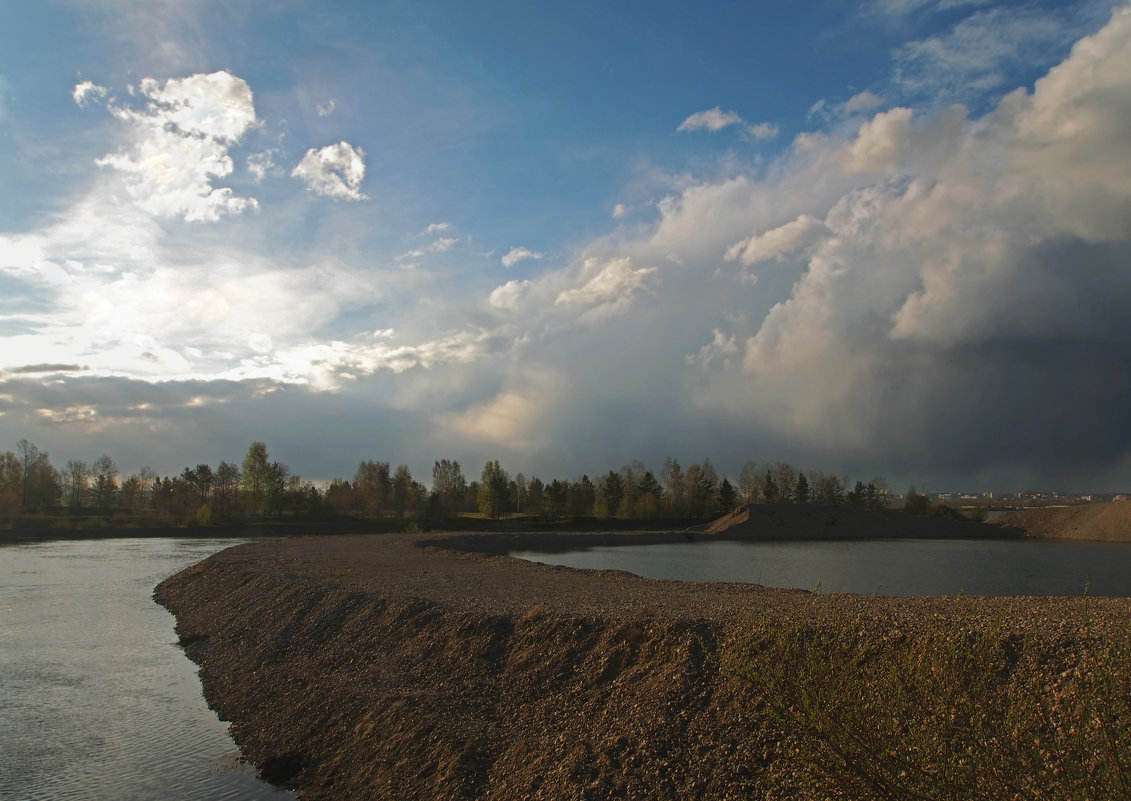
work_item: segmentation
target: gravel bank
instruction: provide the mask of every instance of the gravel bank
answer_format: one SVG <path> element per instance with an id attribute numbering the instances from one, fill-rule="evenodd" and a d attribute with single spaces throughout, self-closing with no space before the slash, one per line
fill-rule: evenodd
<path id="1" fill-rule="evenodd" d="M 1052 507 L 1040 507 L 1009 512 L 993 518 L 989 523 L 1005 531 L 1015 531 L 1032 538 L 1086 541 L 1131 542 L 1131 501 Z"/>
<path id="2" fill-rule="evenodd" d="M 303 799 L 734 799 L 765 796 L 766 772 L 783 738 L 743 681 L 720 669 L 711 658 L 718 643 L 754 621 L 794 621 L 805 616 L 851 621 L 852 636 L 882 640 L 895 629 L 910 637 L 923 622 L 960 614 L 969 623 L 971 599 L 826 596 L 740 584 L 707 584 L 646 580 L 623 573 L 578 571 L 463 551 L 473 547 L 499 548 L 501 540 L 490 535 L 413 536 L 385 535 L 258 542 L 226 550 L 160 584 L 154 597 L 177 616 L 177 630 L 190 658 L 199 664 L 206 700 L 226 720 L 245 755 L 269 778 L 294 784 Z M 1054 638 L 1072 635 L 1085 615 L 1126 629 L 1129 614 L 1126 600 L 1035 599 L 1003 599 L 982 603 L 976 616 L 1006 621 L 1009 628 Z M 618 540 L 682 538 L 680 534 L 617 535 Z"/>

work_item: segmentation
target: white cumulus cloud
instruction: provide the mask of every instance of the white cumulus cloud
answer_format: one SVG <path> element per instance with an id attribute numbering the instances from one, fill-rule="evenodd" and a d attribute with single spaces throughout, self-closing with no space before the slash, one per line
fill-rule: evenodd
<path id="1" fill-rule="evenodd" d="M 326 342 L 313 342 L 275 351 L 259 361 L 245 363 L 224 376 L 241 380 L 265 378 L 280 382 L 306 385 L 318 391 L 332 392 L 338 390 L 345 382 L 383 372 L 397 374 L 417 369 L 429 370 L 445 365 L 473 362 L 483 354 L 485 334 L 480 331 L 470 330 L 418 344 L 389 344 L 385 342 L 349 342 L 338 340 Z"/>
<path id="2" fill-rule="evenodd" d="M 883 104 L 882 98 L 869 90 L 865 90 L 850 97 L 842 106 L 843 112 L 848 115 L 872 111 Z"/>
<path id="3" fill-rule="evenodd" d="M 676 130 L 680 132 L 685 132 L 701 130 L 716 132 L 728 127 L 736 125 L 741 126 L 750 137 L 761 140 L 775 137 L 779 130 L 776 124 L 768 122 L 763 122 L 752 124 L 746 122 L 736 111 L 722 111 L 719 106 L 714 108 L 694 113 L 684 119 Z"/>
<path id="4" fill-rule="evenodd" d="M 106 98 L 108 92 L 107 88 L 96 84 L 88 79 L 75 85 L 72 95 L 74 102 L 81 107 L 85 106 L 93 102 L 97 102 Z"/>
<path id="5" fill-rule="evenodd" d="M 97 160 L 100 166 L 111 167 L 127 174 L 127 188 L 138 205 L 156 216 L 180 216 L 189 221 L 214 221 L 225 213 L 236 213 L 257 206 L 256 199 L 236 196 L 229 187 L 214 187 L 213 182 L 230 174 L 234 168 L 228 152 L 257 121 L 251 91 L 246 82 L 225 70 L 210 74 L 197 74 L 181 79 L 169 79 L 163 84 L 151 78 L 141 80 L 137 93 L 145 101 L 141 109 L 123 105 L 110 105 L 113 116 L 132 125 L 133 145 Z M 83 90 L 82 98 L 91 98 L 91 90 Z"/>
<path id="6" fill-rule="evenodd" d="M 271 170 L 276 166 L 273 158 L 274 154 L 274 149 L 269 150 L 249 155 L 246 160 L 246 166 L 249 173 L 251 173 L 256 181 L 262 181 Z"/>
<path id="7" fill-rule="evenodd" d="M 725 257 L 728 261 L 740 260 L 745 267 L 774 259 L 779 259 L 788 254 L 809 248 L 833 233 L 819 220 L 809 214 L 802 214 L 797 219 L 778 227 L 756 235 L 751 236 L 732 245 L 726 252 Z"/>
<path id="8" fill-rule="evenodd" d="M 807 113 L 807 119 L 814 120 L 824 123 L 837 123 L 847 118 L 857 118 L 861 115 L 873 112 L 885 103 L 884 98 L 868 89 L 853 95 L 843 102 L 833 102 L 826 98 L 819 99 L 811 106 Z"/>
<path id="9" fill-rule="evenodd" d="M 776 137 L 779 131 L 777 124 L 766 122 L 762 122 L 748 126 L 748 132 L 756 139 L 767 139 Z"/>
<path id="10" fill-rule="evenodd" d="M 489 304 L 496 308 L 510 310 L 515 308 L 531 286 L 531 282 L 526 280 L 511 280 L 493 290 L 488 297 Z"/>
<path id="11" fill-rule="evenodd" d="M 455 237 L 440 237 L 435 240 L 424 247 L 411 250 L 396 257 L 397 261 L 419 258 L 429 253 L 441 253 L 449 251 L 460 240 Z"/>
<path id="12" fill-rule="evenodd" d="M 341 142 L 320 148 L 310 148 L 291 173 L 293 177 L 301 179 L 309 191 L 319 195 L 342 200 L 362 200 L 367 198 L 360 188 L 365 175 L 364 151 L 342 140 Z"/>
<path id="13" fill-rule="evenodd" d="M 734 336 L 729 336 L 716 327 L 713 331 L 713 338 L 711 342 L 704 346 L 695 354 L 686 355 L 686 362 L 690 365 L 697 364 L 708 365 L 717 360 L 728 362 L 730 357 L 738 352 L 738 344 Z"/>
<path id="14" fill-rule="evenodd" d="M 500 259 L 503 266 L 509 268 L 522 261 L 527 260 L 536 260 L 544 258 L 544 254 L 539 252 L 532 251 L 524 247 L 513 247 Z"/>
<path id="15" fill-rule="evenodd" d="M 583 269 L 584 283 L 579 287 L 560 291 L 554 305 L 565 306 L 584 306 L 604 312 L 614 312 L 626 308 L 637 291 L 647 286 L 656 272 L 655 268 L 648 267 L 634 268 L 630 258 L 624 257 L 603 262 L 595 258 L 587 259 Z"/>
<path id="16" fill-rule="evenodd" d="M 722 111 L 719 106 L 714 108 L 694 113 L 689 116 L 678 126 L 677 131 L 683 132 L 687 131 L 704 130 L 715 132 L 732 125 L 743 124 L 743 118 L 734 111 Z"/>

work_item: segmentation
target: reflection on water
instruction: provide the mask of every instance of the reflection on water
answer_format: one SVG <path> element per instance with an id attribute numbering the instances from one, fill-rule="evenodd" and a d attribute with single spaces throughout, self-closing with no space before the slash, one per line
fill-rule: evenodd
<path id="1" fill-rule="evenodd" d="M 194 667 L 176 645 L 173 617 L 151 600 L 152 588 L 162 579 L 234 542 L 205 540 L 123 539 L 36 543 L 0 546 L 0 750 L 0 799 L 187 799 L 211 801 L 292 797 L 258 781 L 250 770 L 241 764 L 226 727 L 204 703 Z"/>
<path id="2" fill-rule="evenodd" d="M 1131 545 L 1119 543 L 1053 542 L 1017 540 L 912 540 L 776 542 L 699 541 L 656 545 L 605 546 L 554 554 L 515 550 L 509 555 L 537 562 L 581 568 L 623 570 L 648 578 L 753 583 L 767 586 L 865 594 L 925 596 L 955 594 L 1003 596 L 1017 595 L 1080 596 L 1087 590 L 1093 596 L 1131 596 Z"/>

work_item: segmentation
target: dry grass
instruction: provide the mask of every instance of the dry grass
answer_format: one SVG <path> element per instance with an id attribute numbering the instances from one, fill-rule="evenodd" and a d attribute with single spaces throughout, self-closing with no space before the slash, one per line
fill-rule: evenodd
<path id="1" fill-rule="evenodd" d="M 860 631 L 860 622 L 823 618 L 816 600 L 810 614 L 790 624 L 768 618 L 724 644 L 718 653 L 722 668 L 750 684 L 757 703 L 784 732 L 779 752 L 769 759 L 769 798 L 842 797 L 856 799 L 1050 799 L 1126 799 L 1131 797 L 1131 631 L 1101 637 L 1088 622 L 1079 630 L 1050 635 L 1007 627 L 1000 618 L 980 613 L 973 600 L 962 618 L 932 618 L 920 631 Z"/>
<path id="2" fill-rule="evenodd" d="M 535 604 L 526 611 L 520 618 L 520 622 L 527 623 L 547 617 L 550 614 L 548 608 L 542 604 Z"/>

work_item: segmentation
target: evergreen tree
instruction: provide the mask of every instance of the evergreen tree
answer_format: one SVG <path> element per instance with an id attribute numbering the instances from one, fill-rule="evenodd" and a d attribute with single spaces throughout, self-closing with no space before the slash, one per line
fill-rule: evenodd
<path id="1" fill-rule="evenodd" d="M 775 503 L 780 500 L 778 487 L 772 468 L 767 468 L 762 481 L 761 493 L 765 503 Z"/>
<path id="2" fill-rule="evenodd" d="M 810 489 L 809 482 L 805 474 L 799 473 L 794 489 L 794 503 L 803 504 L 810 502 Z"/>
<path id="3" fill-rule="evenodd" d="M 646 471 L 640 479 L 637 488 L 638 516 L 644 519 L 655 517 L 660 512 L 664 494 L 663 488 L 657 480 L 651 471 Z"/>
<path id="4" fill-rule="evenodd" d="M 546 508 L 546 517 L 550 520 L 556 520 L 567 510 L 569 499 L 569 482 L 555 479 L 545 488 Z"/>
<path id="5" fill-rule="evenodd" d="M 726 476 L 724 476 L 718 490 L 718 498 L 721 511 L 726 512 L 735 508 L 737 499 L 737 492 Z"/>
<path id="6" fill-rule="evenodd" d="M 545 496 L 545 484 L 536 476 L 530 479 L 527 486 L 527 497 L 525 511 L 540 515 L 544 512 Z"/>
<path id="7" fill-rule="evenodd" d="M 593 514 L 596 501 L 596 487 L 586 473 L 570 485 L 570 508 L 573 515 L 583 516 Z"/>
<path id="8" fill-rule="evenodd" d="M 599 481 L 597 488 L 599 516 L 608 517 L 614 517 L 620 507 L 620 503 L 624 492 L 623 477 L 618 473 L 612 470 Z"/>

